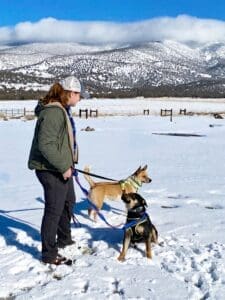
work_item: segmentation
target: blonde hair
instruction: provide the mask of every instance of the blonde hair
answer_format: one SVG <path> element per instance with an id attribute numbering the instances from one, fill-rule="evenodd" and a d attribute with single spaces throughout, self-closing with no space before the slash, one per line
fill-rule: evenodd
<path id="1" fill-rule="evenodd" d="M 45 105 L 52 102 L 59 102 L 65 107 L 66 107 L 69 99 L 69 97 L 71 93 L 70 91 L 65 91 L 61 85 L 61 84 L 57 82 L 53 84 L 46 95 L 41 99 L 40 100 L 43 104 L 44 105 Z"/>

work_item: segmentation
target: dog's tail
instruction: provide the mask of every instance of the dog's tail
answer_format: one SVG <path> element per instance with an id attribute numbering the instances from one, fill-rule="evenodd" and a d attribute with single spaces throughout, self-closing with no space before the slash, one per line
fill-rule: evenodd
<path id="1" fill-rule="evenodd" d="M 87 180 L 90 186 L 90 187 L 94 187 L 95 185 L 95 183 L 90 176 L 91 175 L 85 174 L 84 175 L 85 179 Z M 90 167 L 86 166 L 85 165 L 84 171 L 88 173 L 90 172 Z"/>

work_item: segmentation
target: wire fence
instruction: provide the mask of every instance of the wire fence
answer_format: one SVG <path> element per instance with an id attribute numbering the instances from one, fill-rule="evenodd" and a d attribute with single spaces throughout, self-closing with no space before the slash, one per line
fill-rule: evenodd
<path id="1" fill-rule="evenodd" d="M 170 121 L 172 121 L 173 116 L 182 115 L 195 115 L 193 114 L 200 115 L 212 115 L 216 118 L 223 118 L 225 114 L 225 111 L 215 112 L 211 112 L 201 113 L 188 111 L 185 109 L 176 110 L 170 109 L 162 109 L 158 112 L 155 111 L 148 108 L 144 109 L 140 109 L 136 112 L 132 112 L 128 110 L 124 110 L 120 109 L 119 111 L 114 111 L 110 112 L 110 110 L 107 111 L 95 109 L 89 109 L 85 108 L 87 109 L 81 109 L 74 111 L 73 112 L 73 116 L 77 116 L 81 118 L 83 117 L 87 118 L 92 117 L 105 116 L 128 115 L 159 115 L 162 117 L 170 116 Z M 0 118 L 6 118 L 4 119 L 13 118 L 23 118 L 31 119 L 35 118 L 34 110 L 29 109 L 25 108 L 10 108 L 5 109 L 0 109 Z"/>
<path id="2" fill-rule="evenodd" d="M 11 108 L 13 109 L 0 109 L 0 115 L 7 117 L 13 117 L 11 118 L 16 117 L 24 117 L 28 115 L 34 115 L 34 111 L 32 110 L 27 110 L 26 108 L 20 109 L 15 109 Z"/>

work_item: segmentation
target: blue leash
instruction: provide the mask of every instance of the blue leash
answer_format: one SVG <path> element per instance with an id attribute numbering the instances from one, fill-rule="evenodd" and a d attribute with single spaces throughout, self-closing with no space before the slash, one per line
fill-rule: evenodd
<path id="1" fill-rule="evenodd" d="M 78 177 L 78 173 L 77 173 L 76 169 L 74 169 L 73 176 L 74 176 L 77 183 L 82 191 L 86 197 L 87 198 L 82 198 L 83 200 L 87 200 L 89 204 L 97 213 L 101 220 L 102 220 L 109 226 L 114 229 L 120 229 L 125 230 L 135 225 L 146 218 L 147 214 L 145 212 L 142 217 L 142 218 L 137 221 L 132 221 L 128 223 L 124 224 L 122 228 L 117 228 L 122 225 L 120 224 L 116 226 L 111 225 L 106 219 L 103 214 L 102 214 L 94 203 L 92 203 L 88 197 L 89 192 L 88 194 L 87 188 L 86 190 L 81 184 Z"/>
<path id="2" fill-rule="evenodd" d="M 95 204 L 90 201 L 88 197 L 88 191 L 80 184 L 78 176 L 78 173 L 76 169 L 74 169 L 73 176 L 74 176 L 77 183 L 86 197 L 85 200 L 87 200 L 89 204 L 97 213 L 100 218 L 109 226 L 115 229 L 118 226 L 113 226 L 107 222 L 107 221 L 104 216 L 100 213 L 98 208 L 95 205 Z M 76 126 L 72 116 L 71 107 L 68 106 L 66 109 L 70 122 L 72 127 L 74 140 L 74 150 L 75 150 L 77 146 L 76 143 Z M 76 222 L 80 225 L 78 221 L 76 219 L 74 215 L 73 214 L 73 219 L 75 226 L 76 224 Z M 111 180 L 113 179 L 109 179 L 107 180 Z M 118 225 L 119 226 L 122 224 Z M 115 181 L 114 179 L 113 181 Z"/>
<path id="3" fill-rule="evenodd" d="M 82 191 L 86 197 L 87 198 L 82 198 L 83 200 L 87 200 L 89 204 L 97 213 L 100 218 L 109 226 L 113 228 L 117 228 L 117 226 L 114 226 L 109 223 L 108 222 L 105 218 L 103 214 L 102 214 L 94 203 L 92 203 L 88 197 L 88 193 L 89 194 L 87 190 L 82 186 L 79 180 L 78 175 L 76 170 L 75 169 L 73 174 L 77 183 Z M 119 226 L 122 224 L 118 225 Z"/>

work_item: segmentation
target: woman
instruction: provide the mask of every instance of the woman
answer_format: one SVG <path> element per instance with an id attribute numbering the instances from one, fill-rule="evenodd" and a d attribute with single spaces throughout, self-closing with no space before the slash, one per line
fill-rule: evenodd
<path id="1" fill-rule="evenodd" d="M 81 86 L 79 81 L 75 76 L 70 76 L 57 83 L 53 84 L 46 96 L 40 100 L 35 110 L 35 112 L 38 117 L 29 158 L 28 167 L 36 170 L 36 175 L 44 189 L 45 205 L 41 228 L 42 252 L 42 262 L 58 265 L 63 263 L 70 264 L 73 262 L 58 254 L 58 248 L 63 248 L 74 243 L 71 236 L 71 217 L 75 200 L 75 195 L 73 181 L 73 166 L 78 160 L 78 150 L 75 138 L 75 125 L 70 112 L 70 107 L 76 105 L 80 99 Z"/>

